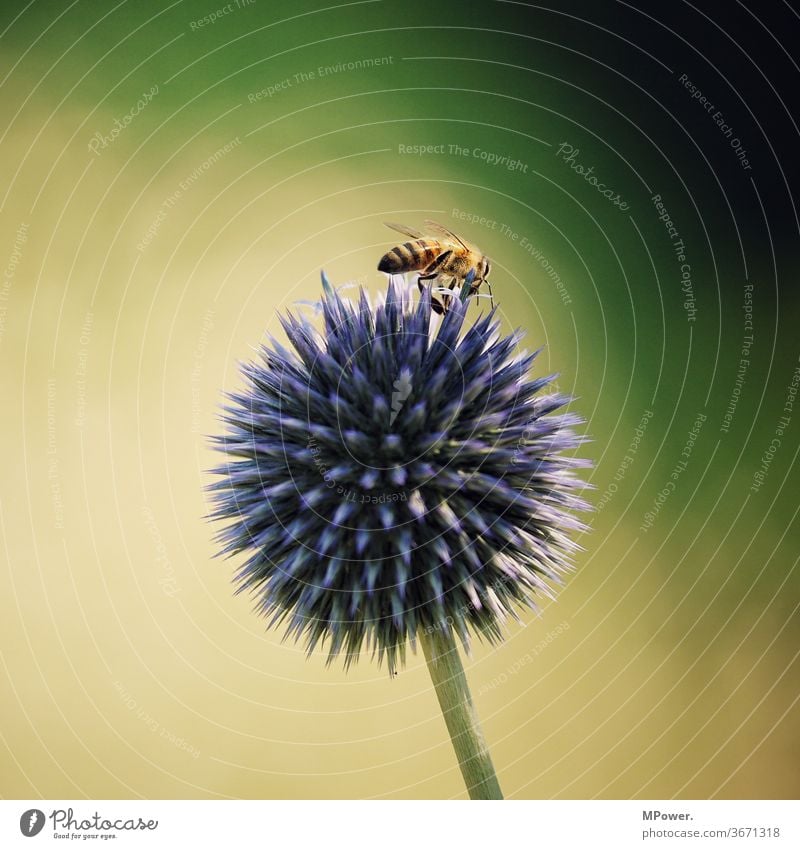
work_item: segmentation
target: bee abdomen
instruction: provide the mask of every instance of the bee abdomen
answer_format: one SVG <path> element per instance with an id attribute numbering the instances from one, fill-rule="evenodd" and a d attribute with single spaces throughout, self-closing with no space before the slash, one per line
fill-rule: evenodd
<path id="1" fill-rule="evenodd" d="M 395 248 L 384 255 L 379 262 L 377 270 L 388 273 L 395 273 L 403 270 L 405 263 L 405 261 Z"/>
<path id="2" fill-rule="evenodd" d="M 423 268 L 427 266 L 431 260 L 427 258 L 434 253 L 424 243 L 417 241 L 411 241 L 397 246 L 383 256 L 378 265 L 378 270 L 389 273 L 395 273 Z"/>

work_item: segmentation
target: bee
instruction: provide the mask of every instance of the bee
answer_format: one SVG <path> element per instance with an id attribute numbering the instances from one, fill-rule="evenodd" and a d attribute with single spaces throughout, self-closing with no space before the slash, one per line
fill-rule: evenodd
<path id="1" fill-rule="evenodd" d="M 435 289 L 442 299 L 431 296 L 431 308 L 439 314 L 446 314 L 451 296 L 447 289 L 452 291 L 459 280 L 462 284 L 472 271 L 470 295 L 476 294 L 483 283 L 487 285 L 491 302 L 494 308 L 491 286 L 487 280 L 490 270 L 490 261 L 480 250 L 438 223 L 426 219 L 426 233 L 395 223 L 385 222 L 388 227 L 407 236 L 412 240 L 394 247 L 382 257 L 378 265 L 378 270 L 392 274 L 413 271 L 421 272 L 417 280 L 420 291 L 424 291 L 423 281 L 440 278 L 444 283 L 449 277 L 449 286 Z"/>

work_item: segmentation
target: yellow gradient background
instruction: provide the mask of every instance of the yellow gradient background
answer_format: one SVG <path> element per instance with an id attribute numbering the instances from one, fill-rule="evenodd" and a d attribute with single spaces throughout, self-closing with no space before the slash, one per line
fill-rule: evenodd
<path id="1" fill-rule="evenodd" d="M 760 490 L 750 488 L 776 432 L 797 363 L 796 231 L 767 140 L 780 146 L 782 124 L 749 124 L 753 94 L 740 87 L 741 101 L 700 56 L 703 20 L 670 35 L 625 6 L 572 4 L 560 14 L 495 2 L 461 6 L 367 2 L 329 8 L 257 1 L 198 27 L 215 8 L 200 4 L 43 5 L 1 13 L 3 178 L 0 182 L 0 360 L 4 458 L 0 504 L 0 796 L 15 798 L 459 798 L 466 795 L 421 655 L 392 679 L 366 656 L 347 673 L 266 630 L 247 597 L 232 595 L 233 564 L 215 559 L 205 491 L 221 392 L 239 386 L 238 366 L 269 333 L 280 334 L 276 312 L 319 295 L 319 272 L 378 291 L 385 283 L 375 264 L 396 238 L 381 222 L 439 220 L 476 241 L 493 260 L 493 282 L 505 330 L 524 327 L 527 347 L 544 346 L 538 373 L 553 372 L 587 421 L 593 502 L 618 487 L 593 516 L 571 579 L 495 649 L 477 642 L 465 665 L 503 789 L 509 798 L 794 798 L 798 792 L 797 454 L 800 407 L 796 407 Z M 718 101 L 749 147 L 754 172 L 745 173 L 719 130 L 675 80 L 683 70 Z M 689 322 L 670 240 L 650 198 L 660 192 L 690 252 L 697 319 Z M 729 431 L 720 429 L 737 377 L 746 281 L 751 281 L 755 320 L 752 360 Z M 686 469 L 650 529 L 641 529 L 701 413 L 705 417 Z M 565 142 L 628 202 L 627 212 L 613 205 L 557 153 Z M 624 475 L 615 481 L 643 415 L 648 425 Z M 614 33 L 640 29 L 649 60 Z M 127 115 L 132 117 L 104 148 L 89 145 Z M 481 151 L 521 163 L 516 170 L 486 163 Z M 414 145 L 444 146 L 444 153 L 405 154 Z M 488 218 L 489 226 L 461 221 L 459 212 Z M 137 112 L 136 102 L 154 85 L 159 92 Z"/>

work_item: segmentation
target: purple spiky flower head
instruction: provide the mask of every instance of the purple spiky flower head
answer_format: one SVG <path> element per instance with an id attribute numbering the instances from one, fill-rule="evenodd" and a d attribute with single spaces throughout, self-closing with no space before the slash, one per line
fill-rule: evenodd
<path id="1" fill-rule="evenodd" d="M 242 365 L 247 389 L 229 395 L 223 417 L 227 431 L 214 442 L 227 457 L 213 485 L 214 518 L 229 522 L 219 534 L 223 554 L 248 554 L 237 576 L 239 589 L 253 591 L 259 611 L 273 623 L 287 623 L 287 635 L 304 639 L 308 652 L 326 644 L 330 660 L 343 653 L 346 666 L 367 647 L 393 671 L 420 629 L 443 628 L 468 644 L 470 630 L 493 641 L 501 639 L 501 622 L 521 604 L 532 605 L 567 568 L 575 545 L 569 534 L 584 528 L 570 512 L 587 506 L 575 493 L 583 485 L 573 471 L 589 464 L 567 455 L 583 441 L 570 428 L 582 420 L 560 410 L 572 399 L 545 391 L 553 377 L 531 377 L 530 370 L 537 353 L 519 352 L 520 333 L 500 337 L 494 311 L 465 327 L 467 301 L 454 296 L 437 332 L 433 332 L 429 289 L 415 306 L 407 289 L 392 283 L 374 306 L 363 291 L 354 303 L 332 289 L 323 275 L 322 330 L 303 314 L 280 317 L 293 351 L 271 338 L 260 350 L 260 360 Z"/>

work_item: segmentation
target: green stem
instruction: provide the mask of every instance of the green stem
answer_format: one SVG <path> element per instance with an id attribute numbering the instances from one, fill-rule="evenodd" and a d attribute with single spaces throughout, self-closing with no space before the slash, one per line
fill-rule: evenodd
<path id="1" fill-rule="evenodd" d="M 503 797 L 472 699 L 464 671 L 452 633 L 437 629 L 429 630 L 421 629 L 417 634 L 420 642 L 468 792 L 471 799 L 502 799 Z"/>

